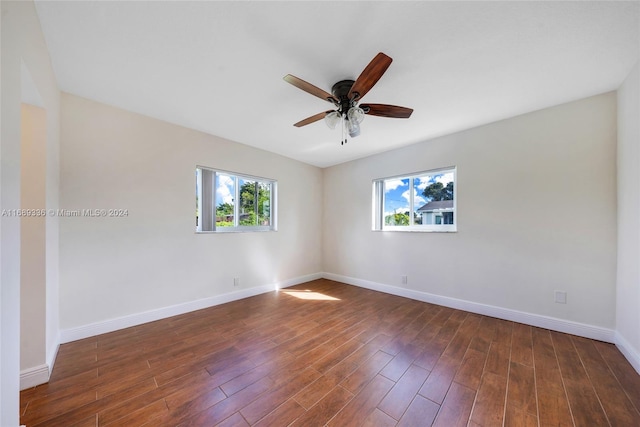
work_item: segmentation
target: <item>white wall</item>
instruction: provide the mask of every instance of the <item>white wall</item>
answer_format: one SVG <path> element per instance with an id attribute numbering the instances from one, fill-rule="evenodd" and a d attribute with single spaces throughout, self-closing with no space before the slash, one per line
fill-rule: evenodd
<path id="1" fill-rule="evenodd" d="M 539 111 L 325 169 L 323 267 L 332 277 L 401 294 L 416 296 L 442 303 L 473 302 L 457 305 L 474 311 L 486 305 L 502 309 L 488 313 L 530 313 L 538 320 L 551 318 L 595 327 L 595 336 L 612 339 L 615 316 L 616 231 L 616 93 L 609 93 Z M 371 232 L 372 179 L 457 165 L 457 233 Z M 568 295 L 568 304 L 554 304 L 554 290 L 565 290 Z M 401 285 L 402 275 L 408 276 L 408 285 Z M 354 140 L 354 144 L 367 143 L 363 138 Z"/>
<path id="2" fill-rule="evenodd" d="M 21 334 L 21 368 L 30 368 L 46 365 L 46 304 L 46 216 L 27 216 L 21 219 L 20 277 L 21 281 L 21 330 L 26 332 Z M 23 103 L 21 110 L 21 209 L 40 211 L 46 207 L 46 109 Z"/>
<path id="3" fill-rule="evenodd" d="M 618 247 L 616 325 L 618 346 L 633 364 L 636 370 L 640 373 L 640 119 L 640 75 L 639 66 L 637 63 L 618 91 L 618 154 L 617 158 L 618 176 Z"/>
<path id="4" fill-rule="evenodd" d="M 300 280 L 321 271 L 321 230 L 322 170 L 278 155 L 67 94 L 62 94 L 61 173 L 60 206 L 65 209 L 128 209 L 128 216 L 121 218 L 60 217 L 61 274 L 60 311 L 63 340 L 76 338 L 82 328 L 87 334 L 100 329 L 98 324 L 165 308 L 240 291 L 255 289 L 273 289 L 274 284 Z M 278 180 L 278 232 L 210 234 L 195 234 L 195 165 L 205 166 Z M 240 277 L 240 287 L 233 288 L 233 277 Z"/>
<path id="5" fill-rule="evenodd" d="M 47 113 L 46 133 L 47 137 L 47 207 L 55 207 L 57 203 L 57 181 L 58 167 L 56 154 L 59 140 L 59 93 L 37 15 L 32 2 L 0 2 L 2 17 L 1 32 L 1 79 L 2 95 L 1 100 L 0 191 L 0 209 L 20 209 L 20 110 L 23 99 L 21 90 L 24 77 L 21 70 L 27 69 L 36 91 L 40 96 Z M 0 425 L 10 427 L 19 425 L 20 343 L 20 218 L 3 216 L 0 222 L 0 370 Z M 46 246 L 47 267 L 46 300 L 47 307 L 55 306 L 58 282 L 57 259 L 57 220 L 46 218 L 46 234 L 51 237 Z M 36 330 L 41 336 L 44 329 L 48 345 L 46 355 L 34 355 L 42 360 L 53 360 L 58 334 L 58 321 L 55 311 L 46 315 L 48 324 L 30 323 L 33 330 L 21 331 L 27 334 Z"/>

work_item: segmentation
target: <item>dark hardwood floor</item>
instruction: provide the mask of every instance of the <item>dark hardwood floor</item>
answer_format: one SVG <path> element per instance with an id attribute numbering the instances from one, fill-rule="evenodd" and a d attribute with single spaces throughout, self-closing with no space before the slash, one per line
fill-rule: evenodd
<path id="1" fill-rule="evenodd" d="M 540 426 L 640 426 L 640 377 L 613 345 L 358 288 L 326 280 L 318 281 L 123 330 L 62 345 L 49 383 L 21 392 L 21 422 L 29 427 L 44 426 L 295 426 Z"/>

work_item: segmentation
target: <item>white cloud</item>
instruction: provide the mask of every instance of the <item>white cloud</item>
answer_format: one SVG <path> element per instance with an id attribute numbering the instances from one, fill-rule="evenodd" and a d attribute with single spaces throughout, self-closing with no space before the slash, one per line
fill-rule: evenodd
<path id="1" fill-rule="evenodd" d="M 431 177 L 419 177 L 415 180 L 418 182 L 414 182 L 414 187 L 417 188 L 422 191 L 423 190 L 430 184 Z"/>
<path id="2" fill-rule="evenodd" d="M 424 204 L 426 203 L 425 199 L 419 194 L 415 187 L 414 188 L 414 206 L 416 209 L 420 207 Z M 406 190 L 406 191 L 402 193 L 402 197 L 406 199 L 409 204 L 410 200 L 410 197 L 409 190 Z"/>
<path id="3" fill-rule="evenodd" d="M 220 174 L 218 177 L 218 186 L 216 190 L 217 197 L 216 204 L 225 203 L 233 203 L 234 191 L 234 180 L 229 176 Z"/>
<path id="4" fill-rule="evenodd" d="M 448 172 L 450 173 L 429 175 L 421 177 L 416 178 L 416 180 L 413 185 L 420 190 L 424 190 L 427 186 L 436 182 L 439 182 L 446 186 L 447 183 L 453 181 L 453 172 Z"/>
<path id="5" fill-rule="evenodd" d="M 386 192 L 391 191 L 403 186 L 408 186 L 408 180 L 404 181 L 400 179 L 392 179 L 390 180 L 385 180 L 384 182 L 385 190 Z"/>
<path id="6" fill-rule="evenodd" d="M 453 173 L 451 172 L 448 173 L 436 176 L 435 180 L 437 181 L 435 182 L 440 182 L 444 185 L 446 186 L 448 183 L 453 181 Z"/>

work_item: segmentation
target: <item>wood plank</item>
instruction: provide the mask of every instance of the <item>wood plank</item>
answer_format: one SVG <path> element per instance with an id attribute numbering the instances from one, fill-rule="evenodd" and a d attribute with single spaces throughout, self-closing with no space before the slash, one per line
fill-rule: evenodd
<path id="1" fill-rule="evenodd" d="M 532 327 L 530 326 L 518 323 L 514 323 L 513 326 L 512 340 L 511 357 L 511 361 L 523 365 L 533 367 L 532 336 Z"/>
<path id="2" fill-rule="evenodd" d="M 412 427 L 420 425 L 423 426 L 430 426 L 435 418 L 441 406 L 419 395 L 417 395 L 411 403 L 397 425 L 399 427 Z"/>
<path id="3" fill-rule="evenodd" d="M 473 338 L 470 344 L 470 348 L 482 352 L 487 353 L 489 350 L 490 343 L 494 340 L 496 331 L 496 324 L 495 319 L 482 316 L 477 332 Z"/>
<path id="4" fill-rule="evenodd" d="M 445 339 L 441 339 L 433 338 L 435 339 L 426 344 L 421 354 L 415 359 L 413 363 L 427 370 L 432 371 L 438 361 L 448 345 L 449 341 Z"/>
<path id="5" fill-rule="evenodd" d="M 591 340 L 575 337 L 573 337 L 574 344 L 589 376 L 594 386 L 597 395 L 606 413 L 608 419 L 611 425 L 624 426 L 640 425 L 640 414 L 628 397 L 621 385 L 617 380 L 615 376 L 601 356 Z"/>
<path id="6" fill-rule="evenodd" d="M 475 391 L 464 386 L 454 382 L 451 386 L 447 394 L 434 423 L 434 427 L 462 427 L 467 425 L 476 395 Z"/>
<path id="7" fill-rule="evenodd" d="M 393 381 L 398 381 L 412 364 L 413 360 L 415 360 L 419 353 L 419 349 L 409 344 L 404 346 L 402 351 L 396 354 L 396 356 L 382 369 L 380 373 Z"/>
<path id="8" fill-rule="evenodd" d="M 228 397 L 232 395 L 263 378 L 266 377 L 276 370 L 278 366 L 287 365 L 295 359 L 295 357 L 288 353 L 272 357 L 269 361 L 258 366 L 242 374 L 237 376 L 221 385 L 220 387 Z"/>
<path id="9" fill-rule="evenodd" d="M 151 404 L 126 414 L 110 422 L 103 422 L 99 413 L 98 416 L 98 426 L 131 426 L 140 425 L 142 420 L 147 422 L 156 418 L 159 418 L 168 413 L 168 409 L 163 399 L 161 399 Z"/>
<path id="10" fill-rule="evenodd" d="M 487 357 L 487 353 L 482 352 L 469 348 L 468 348 L 461 365 L 454 378 L 454 381 L 473 390 L 477 390 L 479 387 L 485 363 Z"/>
<path id="11" fill-rule="evenodd" d="M 266 416 L 259 421 L 255 426 L 267 427 L 279 425 L 284 426 L 288 426 L 295 420 L 306 413 L 306 410 L 293 399 L 288 399 L 288 400 Z M 235 414 L 241 418 L 246 422 L 239 412 Z"/>
<path id="12" fill-rule="evenodd" d="M 355 425 L 362 420 L 366 419 L 376 408 L 377 406 L 394 384 L 392 381 L 380 375 L 378 375 L 370 382 L 344 407 L 327 423 L 328 426 L 341 427 L 351 425 Z"/>
<path id="13" fill-rule="evenodd" d="M 396 427 L 397 421 L 385 413 L 378 409 L 375 409 L 364 421 L 362 424 L 362 427 Z"/>
<path id="14" fill-rule="evenodd" d="M 187 416 L 191 414 L 197 413 L 207 409 L 219 402 L 223 401 L 227 396 L 217 387 L 206 390 L 196 388 L 192 389 L 188 388 L 170 395 L 165 398 L 165 402 L 173 419 L 179 419 Z"/>
<path id="15" fill-rule="evenodd" d="M 217 425 L 217 427 L 248 427 L 250 426 L 246 421 L 240 414 L 241 413 L 235 413 L 235 414 L 225 420 Z"/>
<path id="16" fill-rule="evenodd" d="M 463 358 L 470 343 L 480 324 L 480 316 L 473 314 L 468 314 L 468 315 L 443 353 L 446 356 L 454 360 L 461 361 Z"/>
<path id="17" fill-rule="evenodd" d="M 504 417 L 505 400 L 507 385 L 507 378 L 501 376 L 490 372 L 486 372 L 483 376 L 481 385 L 477 393 L 476 400 L 471 415 L 470 420 L 484 427 L 502 426 Z"/>
<path id="18" fill-rule="evenodd" d="M 504 424 L 506 426 L 536 427 L 538 427 L 538 420 L 536 416 L 513 406 L 507 405 Z"/>
<path id="19" fill-rule="evenodd" d="M 366 361 L 360 366 L 350 375 L 346 379 L 341 382 L 341 385 L 355 395 L 372 380 L 394 357 L 382 351 L 377 351 L 370 359 Z"/>
<path id="20" fill-rule="evenodd" d="M 87 390 L 85 391 L 80 391 L 74 394 L 60 397 L 55 396 L 34 400 L 28 406 L 21 422 L 28 425 L 38 424 L 69 412 L 79 406 L 83 406 L 89 403 L 96 401 L 96 392 L 93 390 Z"/>
<path id="21" fill-rule="evenodd" d="M 249 423 L 253 424 L 272 411 L 286 401 L 289 397 L 294 395 L 318 378 L 320 374 L 312 368 L 307 368 L 298 375 L 285 382 L 281 382 L 278 386 L 274 387 L 251 403 L 243 407 L 240 412 Z"/>
<path id="22" fill-rule="evenodd" d="M 293 422 L 292 426 L 299 426 L 303 427 L 316 425 L 319 426 L 326 424 L 337 413 L 348 404 L 354 396 L 351 392 L 340 386 L 334 388 L 315 405 Z M 274 424 L 264 424 L 267 425 L 276 425 Z"/>
<path id="23" fill-rule="evenodd" d="M 378 408 L 398 421 L 409 406 L 420 388 L 429 375 L 429 371 L 412 364 L 411 366 L 393 387 L 389 393 L 385 397 L 378 406 Z"/>
<path id="24" fill-rule="evenodd" d="M 601 342 L 593 342 L 593 343 L 611 370 L 629 398 L 634 405 L 636 410 L 640 412 L 640 377 L 629 363 L 614 345 Z"/>
<path id="25" fill-rule="evenodd" d="M 537 419 L 537 411 L 535 379 L 535 373 L 533 368 L 511 361 L 508 382 L 507 405 L 532 415 Z"/>
<path id="26" fill-rule="evenodd" d="M 556 351 L 557 357 L 574 422 L 576 426 L 608 425 L 608 421 L 600 402 L 597 396 L 593 385 L 586 371 L 569 335 L 563 334 L 556 332 L 551 332 L 552 341 Z"/>
<path id="27" fill-rule="evenodd" d="M 534 328 L 533 333 L 533 346 L 535 373 L 540 425 L 573 426 L 573 421 L 565 391 L 560 370 L 551 338 L 550 331 Z"/>
<path id="28" fill-rule="evenodd" d="M 191 416 L 178 418 L 180 426 L 200 427 L 201 426 L 215 425 L 223 421 L 244 407 L 248 402 L 252 402 L 268 390 L 273 386 L 273 381 L 267 377 L 249 386 L 237 393 L 202 411 L 195 414 L 189 414 Z"/>
<path id="29" fill-rule="evenodd" d="M 510 353 L 510 346 L 506 344 L 495 341 L 492 342 L 488 353 L 484 370 L 491 373 L 507 378 L 509 369 Z"/>
<path id="30" fill-rule="evenodd" d="M 419 394 L 431 400 L 436 403 L 440 404 L 442 403 L 447 392 L 460 365 L 460 362 L 443 355 L 430 373 L 428 377 L 419 391 Z"/>

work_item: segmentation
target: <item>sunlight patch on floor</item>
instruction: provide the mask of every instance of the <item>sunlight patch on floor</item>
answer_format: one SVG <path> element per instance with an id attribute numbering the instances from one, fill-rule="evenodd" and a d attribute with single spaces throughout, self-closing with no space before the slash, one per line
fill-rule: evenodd
<path id="1" fill-rule="evenodd" d="M 313 300 L 340 300 L 340 299 L 323 294 L 319 292 L 315 292 L 310 290 L 284 290 L 282 292 L 288 295 L 293 296 L 300 299 Z"/>

